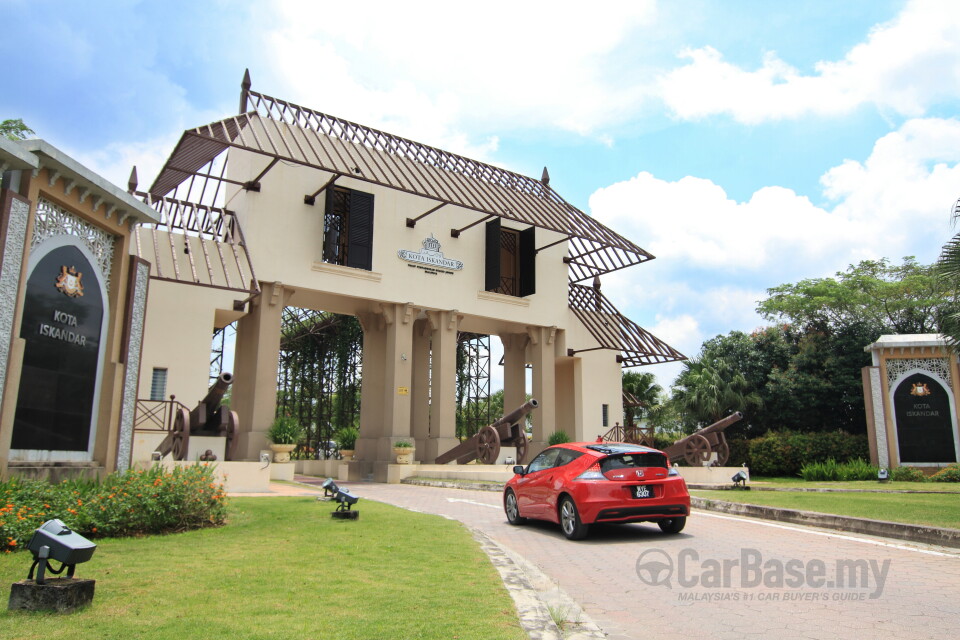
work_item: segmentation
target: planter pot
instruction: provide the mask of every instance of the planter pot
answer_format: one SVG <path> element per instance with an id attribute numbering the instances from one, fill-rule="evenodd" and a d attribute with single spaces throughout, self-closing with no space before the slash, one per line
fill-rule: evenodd
<path id="1" fill-rule="evenodd" d="M 286 463 L 290 461 L 290 453 L 296 448 L 296 444 L 270 444 L 269 447 L 274 453 L 273 460 L 274 463 Z"/>
<path id="2" fill-rule="evenodd" d="M 345 449 L 340 449 L 340 453 L 342 457 L 342 460 L 349 461 L 347 460 L 352 460 L 355 452 L 355 450 Z"/>
<path id="3" fill-rule="evenodd" d="M 404 447 L 393 447 L 393 452 L 396 457 L 397 464 L 412 464 L 414 448 Z"/>

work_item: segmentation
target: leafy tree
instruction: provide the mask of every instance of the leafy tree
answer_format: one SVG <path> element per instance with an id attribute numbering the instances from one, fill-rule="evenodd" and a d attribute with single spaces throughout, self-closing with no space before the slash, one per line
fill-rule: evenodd
<path id="1" fill-rule="evenodd" d="M 35 135 L 35 132 L 26 125 L 22 119 L 8 119 L 0 122 L 0 135 L 11 140 L 23 140 L 30 136 Z"/>
<path id="2" fill-rule="evenodd" d="M 855 324 L 870 327 L 879 335 L 883 332 L 905 334 L 932 332 L 936 330 L 935 318 L 953 300 L 957 286 L 945 287 L 945 280 L 938 279 L 934 265 L 921 265 L 912 257 L 904 257 L 902 265 L 894 265 L 887 259 L 862 261 L 831 278 L 806 279 L 794 284 L 786 284 L 766 290 L 769 296 L 758 304 L 757 311 L 768 320 L 785 320 L 803 330 L 834 330 Z"/>

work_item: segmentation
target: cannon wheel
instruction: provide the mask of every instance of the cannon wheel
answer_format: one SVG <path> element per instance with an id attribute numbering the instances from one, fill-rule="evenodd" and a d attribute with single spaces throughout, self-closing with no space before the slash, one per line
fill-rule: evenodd
<path id="1" fill-rule="evenodd" d="M 174 420 L 172 431 L 173 435 L 172 456 L 174 460 L 185 460 L 187 453 L 189 444 L 190 430 L 190 412 L 186 409 L 182 408 L 177 410 Z"/>
<path id="2" fill-rule="evenodd" d="M 717 454 L 717 462 L 718 466 L 724 466 L 729 459 L 730 453 L 729 445 L 721 433 L 721 438 L 719 443 L 715 450 Z"/>
<path id="3" fill-rule="evenodd" d="M 500 437 L 497 429 L 491 426 L 486 426 L 481 429 L 477 435 L 477 458 L 484 464 L 494 464 L 500 452 Z"/>
<path id="4" fill-rule="evenodd" d="M 684 445 L 684 456 L 687 463 L 691 466 L 701 466 L 708 460 L 711 450 L 710 444 L 706 437 L 699 434 L 694 434 L 688 437 L 687 441 Z"/>
<path id="5" fill-rule="evenodd" d="M 516 464 L 523 464 L 527 451 L 527 446 L 528 442 L 525 434 L 522 429 L 521 429 L 519 434 L 515 440 L 516 452 Z"/>
<path id="6" fill-rule="evenodd" d="M 231 410 L 228 414 L 228 421 L 225 434 L 227 442 L 226 441 L 225 461 L 231 461 L 236 459 L 236 454 L 237 442 L 239 434 L 239 418 L 237 412 Z"/>

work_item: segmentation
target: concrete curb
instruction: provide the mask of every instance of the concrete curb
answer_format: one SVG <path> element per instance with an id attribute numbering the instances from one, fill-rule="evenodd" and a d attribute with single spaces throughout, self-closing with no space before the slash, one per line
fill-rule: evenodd
<path id="1" fill-rule="evenodd" d="M 691 497 L 691 505 L 696 508 L 730 514 L 835 530 L 866 535 L 955 548 L 960 548 L 960 530 L 875 520 L 853 517 L 746 504 L 696 497 Z M 416 485 L 494 491 L 502 491 L 503 485 L 495 483 L 459 483 L 455 481 L 408 478 L 402 482 Z"/>
<path id="2" fill-rule="evenodd" d="M 907 524 L 828 514 L 730 502 L 696 497 L 691 497 L 691 505 L 697 508 L 730 514 L 835 530 L 934 545 L 960 548 L 960 530 Z"/>
<path id="3" fill-rule="evenodd" d="M 513 599 L 517 609 L 520 625 L 531 640 L 602 640 L 606 637 L 602 630 L 583 611 L 580 606 L 536 567 L 520 556 L 499 544 L 477 529 L 470 528 L 471 532 L 500 574 L 504 585 Z M 565 620 L 563 629 L 559 628 L 554 619 L 554 612 Z"/>
<path id="4" fill-rule="evenodd" d="M 756 484 L 750 484 L 749 489 L 753 491 L 780 492 L 836 493 L 868 493 L 891 494 L 920 494 L 953 495 L 960 497 L 960 492 L 949 491 L 917 490 L 902 489 L 898 490 L 886 489 L 862 489 L 818 487 L 814 488 L 800 487 L 785 487 L 763 486 Z M 729 484 L 715 484 L 687 483 L 688 489 L 693 490 L 705 490 L 720 491 L 729 490 L 734 491 L 738 489 Z"/>

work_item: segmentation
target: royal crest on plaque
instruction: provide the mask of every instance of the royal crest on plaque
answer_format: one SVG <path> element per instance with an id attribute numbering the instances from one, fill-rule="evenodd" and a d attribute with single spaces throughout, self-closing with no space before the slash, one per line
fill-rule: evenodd
<path id="1" fill-rule="evenodd" d="M 914 383 L 911 388 L 910 395 L 921 397 L 931 395 L 931 391 L 927 383 Z"/>
<path id="2" fill-rule="evenodd" d="M 61 273 L 56 279 L 56 288 L 67 296 L 76 298 L 77 297 L 83 297 L 82 273 L 78 272 L 74 267 L 61 266 Z"/>

